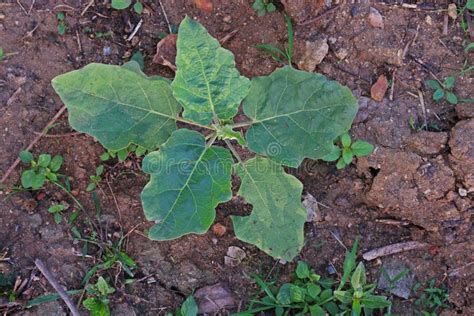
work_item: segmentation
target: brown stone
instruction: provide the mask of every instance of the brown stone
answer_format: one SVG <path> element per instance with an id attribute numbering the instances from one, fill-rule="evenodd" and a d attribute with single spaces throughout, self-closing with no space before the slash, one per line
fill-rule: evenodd
<path id="1" fill-rule="evenodd" d="M 449 158 L 456 176 L 462 181 L 468 191 L 470 192 L 474 191 L 474 119 L 467 120 L 458 122 L 451 131 L 451 137 L 449 143 L 451 154 Z"/>
<path id="2" fill-rule="evenodd" d="M 388 88 L 388 81 L 385 75 L 380 75 L 378 79 L 374 85 L 372 85 L 371 90 L 371 96 L 374 100 L 379 102 L 382 101 L 385 94 Z"/>
<path id="3" fill-rule="evenodd" d="M 226 228 L 225 226 L 219 223 L 217 223 L 212 226 L 212 230 L 215 235 L 220 237 L 224 235 L 225 234 L 227 229 Z"/>
<path id="4" fill-rule="evenodd" d="M 407 147 L 416 153 L 420 155 L 434 155 L 440 153 L 446 146 L 448 139 L 448 134 L 445 132 L 436 132 L 422 131 L 411 135 L 410 136 L 407 141 Z"/>

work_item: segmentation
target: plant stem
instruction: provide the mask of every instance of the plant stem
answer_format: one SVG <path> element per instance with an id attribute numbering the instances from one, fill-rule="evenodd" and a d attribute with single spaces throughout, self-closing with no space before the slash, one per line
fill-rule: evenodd
<path id="1" fill-rule="evenodd" d="M 176 116 L 176 121 L 177 121 L 191 125 L 207 129 L 212 130 L 214 130 L 214 128 L 210 126 L 203 125 L 189 120 L 187 120 L 178 116 L 177 118 Z"/>
<path id="2" fill-rule="evenodd" d="M 225 139 L 224 140 L 225 142 L 228 147 L 236 158 L 240 164 L 243 164 L 243 162 L 240 156 L 234 147 L 229 140 Z"/>
<path id="3" fill-rule="evenodd" d="M 245 121 L 247 122 L 236 123 L 229 126 L 233 129 L 234 128 L 238 128 L 250 126 L 254 123 L 251 121 Z"/>
<path id="4" fill-rule="evenodd" d="M 210 137 L 209 136 L 209 140 L 206 144 L 207 147 L 209 147 L 213 144 L 217 137 L 217 134 L 216 133 L 212 133 Z"/>
<path id="5" fill-rule="evenodd" d="M 73 194 L 68 191 L 64 186 L 59 183 L 55 181 L 50 181 L 54 184 L 60 188 L 70 196 L 73 200 L 79 207 L 82 211 L 86 211 L 85 210 L 81 203 L 75 198 Z"/>

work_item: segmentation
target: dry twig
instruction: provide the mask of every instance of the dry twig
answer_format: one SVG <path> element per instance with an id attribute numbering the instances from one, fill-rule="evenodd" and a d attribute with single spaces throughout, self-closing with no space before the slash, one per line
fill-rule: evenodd
<path id="1" fill-rule="evenodd" d="M 160 6 L 166 21 L 169 29 L 170 34 L 172 33 L 172 29 L 167 15 L 164 7 L 161 0 L 157 1 L 159 2 Z"/>
<path id="2" fill-rule="evenodd" d="M 36 259 L 35 264 L 40 271 L 51 285 L 57 292 L 61 298 L 65 303 L 71 312 L 72 316 L 80 316 L 80 314 L 76 307 L 70 298 L 65 291 L 59 284 L 56 279 L 51 273 L 40 259 Z"/>
<path id="3" fill-rule="evenodd" d="M 430 245 L 426 243 L 422 243 L 415 241 L 411 241 L 409 242 L 403 242 L 390 245 L 375 249 L 367 252 L 363 254 L 363 259 L 369 261 L 373 260 L 377 258 L 397 253 L 412 250 L 424 248 Z"/>
<path id="4" fill-rule="evenodd" d="M 50 126 L 54 124 L 59 117 L 63 114 L 66 109 L 66 106 L 63 106 L 56 114 L 48 123 L 41 134 L 37 135 L 27 147 L 28 148 L 24 149 L 28 151 L 32 149 L 35 144 L 39 141 L 42 136 L 46 134 Z M 14 162 L 8 169 L 2 177 L 0 181 L 0 183 L 4 183 L 9 176 L 20 162 L 20 158 L 16 158 Z"/>

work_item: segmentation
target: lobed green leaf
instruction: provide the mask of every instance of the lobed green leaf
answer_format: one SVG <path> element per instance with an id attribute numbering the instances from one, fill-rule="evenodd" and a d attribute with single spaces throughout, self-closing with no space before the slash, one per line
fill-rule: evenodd
<path id="1" fill-rule="evenodd" d="M 172 95 L 169 82 L 165 79 L 153 77 L 147 78 L 140 70 L 139 65 L 135 62 L 129 62 L 126 67 L 98 64 L 92 63 L 81 69 L 58 76 L 52 80 L 53 86 L 68 109 L 70 125 L 76 130 L 86 133 L 98 139 L 104 147 L 117 151 L 126 147 L 131 143 L 153 150 L 165 142 L 176 128 L 176 119 L 181 107 Z"/>
<path id="2" fill-rule="evenodd" d="M 288 66 L 277 70 L 268 76 L 252 78 L 251 89 L 243 104 L 244 113 L 254 121 L 246 134 L 249 149 L 259 154 L 264 155 L 276 162 L 291 167 L 298 167 L 304 158 L 321 159 L 334 151 L 334 140 L 349 129 L 357 111 L 357 103 L 350 90 L 334 81 L 330 81 L 320 74 L 298 71 Z"/>
<path id="3" fill-rule="evenodd" d="M 234 55 L 229 51 L 221 47 L 218 41 L 211 36 L 201 24 L 186 16 L 180 24 L 177 41 L 177 52 L 176 61 L 177 71 L 172 86 L 174 96 L 183 104 L 184 110 L 183 117 L 204 125 L 209 124 L 213 121 L 231 119 L 236 115 L 241 102 L 248 93 L 250 84 L 248 79 L 240 75 L 235 66 Z"/>
<path id="4" fill-rule="evenodd" d="M 230 152 L 224 148 L 213 146 L 206 146 L 204 136 L 197 132 L 185 129 L 180 129 L 172 134 L 168 141 L 157 151 L 150 153 L 144 158 L 142 167 L 144 172 L 151 174 L 150 182 L 144 188 L 141 195 L 144 211 L 147 219 L 156 223 L 149 231 L 149 238 L 156 240 L 165 240 L 174 239 L 186 234 L 193 233 L 201 234 L 207 232 L 215 217 L 215 208 L 219 203 L 228 201 L 232 196 L 230 179 L 233 162 Z"/>
<path id="5" fill-rule="evenodd" d="M 274 163 L 270 160 L 262 157 L 257 157 L 238 165 L 237 172 L 242 181 L 238 194 L 254 207 L 251 215 L 242 217 L 232 216 L 234 230 L 238 239 L 253 244 L 271 256 L 290 261 L 297 255 L 303 246 L 304 240 L 304 224 L 306 220 L 307 213 L 300 200 L 303 187 L 302 183 L 293 176 L 285 173 L 281 165 Z"/>

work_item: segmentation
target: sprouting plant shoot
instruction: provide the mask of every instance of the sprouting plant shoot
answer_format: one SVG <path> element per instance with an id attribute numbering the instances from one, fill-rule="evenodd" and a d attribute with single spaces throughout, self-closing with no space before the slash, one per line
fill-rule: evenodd
<path id="1" fill-rule="evenodd" d="M 216 207 L 232 198 L 231 174 L 241 179 L 238 194 L 254 207 L 250 216 L 232 216 L 234 231 L 240 240 L 253 244 L 271 256 L 290 261 L 300 252 L 304 242 L 304 225 L 307 213 L 301 202 L 302 184 L 297 178 L 285 172 L 284 166 L 297 168 L 305 158 L 322 159 L 335 150 L 334 142 L 349 130 L 357 111 L 356 99 L 348 88 L 319 74 L 300 71 L 288 66 L 278 69 L 268 76 L 257 77 L 250 80 L 238 73 L 232 53 L 222 47 L 198 22 L 186 16 L 180 25 L 177 42 L 176 75 L 173 81 L 157 76 L 148 77 L 142 71 L 138 63 L 131 61 L 122 66 L 90 64 L 81 69 L 61 75 L 53 79 L 53 86 L 69 110 L 69 123 L 74 129 L 94 136 L 109 151 L 118 153 L 133 144 L 148 151 L 142 163 L 142 170 L 151 178 L 140 195 L 146 218 L 156 224 L 148 230 L 148 237 L 154 240 L 172 240 L 188 234 L 202 234 L 208 231 L 216 215 Z M 233 121 L 242 102 L 247 121 Z M 238 153 L 242 150 L 249 150 L 257 155 L 245 162 Z M 292 35 L 286 52 L 290 62 L 293 51 Z"/>
<path id="2" fill-rule="evenodd" d="M 64 35 L 66 31 L 65 14 L 64 12 L 58 12 L 57 15 L 57 20 L 58 24 L 57 29 L 59 35 Z"/>
<path id="3" fill-rule="evenodd" d="M 451 91 L 454 87 L 456 78 L 453 76 L 447 76 L 442 83 L 436 80 L 427 80 L 426 85 L 430 88 L 434 90 L 433 95 L 433 100 L 437 102 L 441 101 L 444 97 L 451 104 L 455 105 L 458 103 L 458 99 L 456 95 Z"/>
<path id="4" fill-rule="evenodd" d="M 57 155 L 52 158 L 50 154 L 40 154 L 36 161 L 33 156 L 30 152 L 26 151 L 22 151 L 19 155 L 21 161 L 25 164 L 30 166 L 30 168 L 22 172 L 21 179 L 21 183 L 24 188 L 36 190 L 42 188 L 46 181 L 51 181 L 55 182 L 58 181 L 58 172 L 63 162 L 63 158 L 61 156 Z"/>
<path id="5" fill-rule="evenodd" d="M 30 168 L 22 171 L 21 178 L 21 187 L 17 190 L 40 190 L 46 183 L 50 183 L 58 187 L 69 195 L 69 196 L 82 211 L 84 209 L 81 203 L 72 195 L 68 178 L 58 172 L 63 163 L 63 157 L 59 155 L 53 157 L 49 154 L 40 154 L 36 160 L 30 151 L 21 151 L 19 157 L 22 162 Z"/>
<path id="6" fill-rule="evenodd" d="M 274 59 L 279 62 L 285 65 L 292 66 L 292 62 L 294 51 L 294 38 L 293 27 L 291 19 L 286 13 L 284 16 L 287 25 L 288 39 L 288 45 L 283 50 L 271 44 L 259 44 L 254 47 L 261 49 L 270 55 Z"/>
<path id="7" fill-rule="evenodd" d="M 112 8 L 117 10 L 121 10 L 126 9 L 132 4 L 132 0 L 112 0 L 111 5 Z M 137 0 L 134 4 L 133 7 L 134 11 L 138 14 L 142 14 L 144 8 L 142 3 L 141 0 Z"/>
<path id="8" fill-rule="evenodd" d="M 276 10 L 276 6 L 269 0 L 254 0 L 256 1 L 252 4 L 252 8 L 256 11 L 258 16 L 260 17 L 263 16 L 268 13 L 275 12 Z"/>
<path id="9" fill-rule="evenodd" d="M 349 165 L 352 161 L 354 157 L 362 157 L 370 155 L 373 152 L 374 148 L 370 143 L 360 140 L 358 140 L 353 143 L 349 134 L 345 132 L 340 138 L 340 147 L 336 146 L 333 151 L 328 155 L 322 158 L 322 160 L 330 162 L 337 161 L 336 166 L 338 169 L 342 169 Z"/>
<path id="10" fill-rule="evenodd" d="M 343 266 L 344 271 L 338 287 L 335 289 L 336 281 L 327 278 L 323 279 L 320 275 L 316 274 L 306 262 L 298 261 L 295 271 L 295 276 L 291 283 L 285 283 L 278 288 L 266 282 L 256 275 L 254 279 L 265 295 L 261 298 L 254 299 L 246 311 L 235 315 L 239 316 L 250 315 L 265 311 L 274 310 L 276 315 L 315 315 L 319 316 L 330 315 L 362 315 L 362 308 L 366 315 L 370 315 L 374 310 L 383 309 L 392 305 L 385 296 L 374 295 L 375 284 L 367 284 L 364 265 L 361 261 L 356 268 L 356 260 L 358 243 L 356 239 L 351 251 L 347 253 Z"/>
<path id="11" fill-rule="evenodd" d="M 90 311 L 90 316 L 106 316 L 110 315 L 109 302 L 108 296 L 116 291 L 113 287 L 109 286 L 107 282 L 103 277 L 99 277 L 96 284 L 90 285 L 86 288 L 87 298 L 83 301 L 83 305 L 86 309 Z"/>

